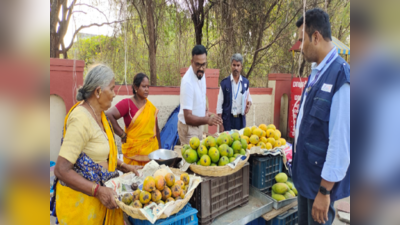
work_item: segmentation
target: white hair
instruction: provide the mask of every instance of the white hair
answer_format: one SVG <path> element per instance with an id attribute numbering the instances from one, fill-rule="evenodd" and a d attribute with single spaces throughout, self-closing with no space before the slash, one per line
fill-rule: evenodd
<path id="1" fill-rule="evenodd" d="M 114 77 L 115 76 L 112 70 L 108 66 L 101 64 L 94 66 L 87 74 L 85 79 L 84 84 L 78 91 L 76 98 L 79 102 L 88 98 L 92 95 L 96 88 L 101 87 L 99 88 L 103 89 L 108 86 Z"/>
<path id="2" fill-rule="evenodd" d="M 239 53 L 235 53 L 231 58 L 231 65 L 233 61 L 234 60 L 241 63 L 242 66 L 243 64 L 243 58 L 241 54 Z"/>

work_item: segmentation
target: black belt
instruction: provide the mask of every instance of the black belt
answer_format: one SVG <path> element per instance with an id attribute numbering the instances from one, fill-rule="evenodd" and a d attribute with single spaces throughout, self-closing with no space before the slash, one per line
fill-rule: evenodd
<path id="1" fill-rule="evenodd" d="M 231 117 L 239 118 L 237 117 L 242 117 L 242 115 L 241 114 L 235 115 L 231 114 L 233 116 Z"/>

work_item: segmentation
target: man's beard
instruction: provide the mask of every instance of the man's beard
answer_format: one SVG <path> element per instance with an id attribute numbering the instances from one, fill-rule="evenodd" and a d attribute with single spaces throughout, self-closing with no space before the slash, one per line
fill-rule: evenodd
<path id="1" fill-rule="evenodd" d="M 197 71 L 197 75 L 196 73 L 198 80 L 201 80 L 204 74 L 204 72 L 202 71 Z"/>

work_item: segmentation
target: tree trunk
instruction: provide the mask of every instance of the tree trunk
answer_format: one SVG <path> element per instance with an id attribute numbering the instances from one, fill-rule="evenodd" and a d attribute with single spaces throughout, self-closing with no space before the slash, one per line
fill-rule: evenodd
<path id="1" fill-rule="evenodd" d="M 205 12 L 204 14 L 204 9 L 203 4 L 204 6 L 204 0 L 198 0 L 198 7 L 197 9 L 195 5 L 191 5 L 193 14 L 191 15 L 195 31 L 195 35 L 196 43 L 197 45 L 201 45 L 202 41 L 202 29 L 204 25 L 204 19 Z"/>
<path id="2" fill-rule="evenodd" d="M 277 5 L 278 1 L 279 0 L 276 0 L 276 1 L 272 3 L 265 15 L 261 18 L 261 25 L 258 32 L 258 38 L 257 40 L 256 49 L 260 49 L 264 35 L 264 31 L 266 24 L 267 20 L 270 18 L 270 14 L 273 8 Z M 248 72 L 247 73 L 245 77 L 248 79 L 254 69 L 255 68 L 259 51 L 255 51 L 253 58 L 253 61 Z"/>
<path id="3" fill-rule="evenodd" d="M 342 25 L 340 25 L 339 30 L 337 37 L 338 40 L 341 40 L 342 36 L 342 28 L 343 30 Z"/>
<path id="4" fill-rule="evenodd" d="M 55 0 L 51 2 L 50 21 L 50 58 L 59 58 L 59 54 L 60 40 L 59 34 L 57 33 L 58 19 L 63 1 L 59 0 Z"/>
<path id="5" fill-rule="evenodd" d="M 299 77 L 303 77 L 304 69 L 306 61 L 305 61 L 304 57 L 303 57 L 301 65 L 299 69 Z"/>
<path id="6" fill-rule="evenodd" d="M 202 43 L 202 26 L 200 26 L 196 24 L 195 25 L 195 31 L 196 45 L 201 45 Z"/>
<path id="7" fill-rule="evenodd" d="M 155 27 L 154 18 L 153 14 L 154 14 L 153 0 L 146 0 L 146 13 L 148 25 L 149 43 L 148 47 L 149 51 L 150 69 L 150 85 L 155 86 L 157 86 L 157 82 L 156 63 L 156 38 Z"/>
<path id="8" fill-rule="evenodd" d="M 57 33 L 50 33 L 50 58 L 59 58 L 59 38 Z"/>

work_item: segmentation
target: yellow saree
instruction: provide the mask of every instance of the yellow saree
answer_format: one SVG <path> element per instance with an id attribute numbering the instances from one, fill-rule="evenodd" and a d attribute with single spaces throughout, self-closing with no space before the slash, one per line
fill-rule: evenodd
<path id="1" fill-rule="evenodd" d="M 63 225 L 80 224 L 88 224 L 99 225 L 103 224 L 108 225 L 124 225 L 123 213 L 121 209 L 109 210 L 96 198 L 62 185 L 58 181 L 56 188 L 56 210 L 59 223 Z M 108 171 L 111 172 L 115 171 L 117 166 L 117 148 L 115 145 L 113 132 L 103 111 L 101 117 L 104 128 L 109 141 L 110 149 L 108 167 Z M 79 102 L 73 106 L 65 118 L 64 127 L 64 136 L 66 132 L 66 126 L 68 118 L 73 109 L 82 102 Z"/>
<path id="2" fill-rule="evenodd" d="M 124 129 L 127 134 L 126 143 L 122 145 L 122 150 L 124 162 L 131 165 L 139 165 L 143 166 L 149 161 L 148 154 L 158 149 L 159 147 L 158 141 L 156 135 L 156 121 L 158 110 L 148 99 L 147 103 L 137 111 L 128 127 Z"/>

